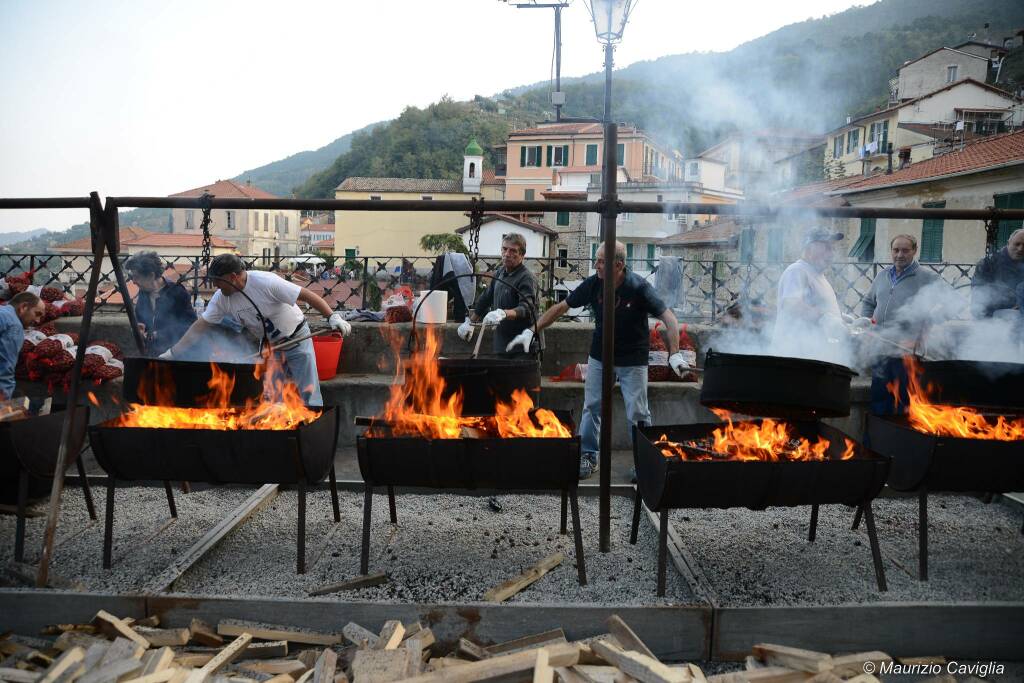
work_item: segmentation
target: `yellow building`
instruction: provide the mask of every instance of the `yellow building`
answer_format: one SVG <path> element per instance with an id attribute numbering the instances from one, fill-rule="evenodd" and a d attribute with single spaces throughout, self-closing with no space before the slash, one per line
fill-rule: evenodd
<path id="1" fill-rule="evenodd" d="M 424 256 L 430 254 L 421 248 L 419 242 L 424 235 L 442 233 L 454 233 L 455 229 L 466 225 L 466 217 L 463 211 L 439 212 L 335 211 L 334 255 L 347 257 L 366 256 Z M 473 139 L 465 150 L 463 176 L 461 180 L 374 177 L 351 177 L 344 180 L 335 190 L 335 199 L 392 201 L 397 200 L 436 201 L 469 200 L 482 197 L 500 200 L 500 183 L 494 183 L 493 174 L 483 174 L 483 149 Z"/>

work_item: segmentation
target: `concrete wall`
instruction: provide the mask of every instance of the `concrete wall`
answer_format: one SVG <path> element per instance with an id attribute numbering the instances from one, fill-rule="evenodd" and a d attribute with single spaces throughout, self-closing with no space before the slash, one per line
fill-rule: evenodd
<path id="1" fill-rule="evenodd" d="M 527 245 L 525 256 L 529 258 L 547 257 L 548 251 L 549 236 L 518 224 L 505 221 L 501 219 L 484 223 L 481 227 L 478 254 L 483 255 L 493 255 L 500 256 L 503 239 L 503 235 L 512 232 L 518 233 L 526 239 Z M 469 247 L 470 231 L 466 231 L 461 235 L 465 244 Z"/>
<path id="2" fill-rule="evenodd" d="M 985 83 L 988 67 L 988 60 L 949 49 L 944 48 L 899 70 L 899 96 L 901 100 L 917 98 L 948 85 L 947 76 L 947 66 L 958 65 L 956 80 L 961 80 L 969 77 Z"/>

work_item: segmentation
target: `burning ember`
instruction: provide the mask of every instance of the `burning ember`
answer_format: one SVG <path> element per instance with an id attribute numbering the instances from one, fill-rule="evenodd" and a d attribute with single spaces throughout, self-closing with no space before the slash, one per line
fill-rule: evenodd
<path id="1" fill-rule="evenodd" d="M 931 403 L 929 396 L 934 392 L 931 385 L 923 387 L 920 379 L 921 369 L 913 356 L 906 356 L 903 361 L 909 377 L 907 415 L 910 425 L 919 432 L 941 436 L 987 440 L 1011 441 L 1024 440 L 1024 418 L 1013 419 L 1000 415 L 994 417 L 994 424 L 987 416 L 972 408 Z M 900 402 L 900 387 L 897 379 L 887 385 L 887 389 L 893 394 L 898 406 Z"/>
<path id="2" fill-rule="evenodd" d="M 513 391 L 511 403 L 497 403 L 496 416 L 480 417 L 462 417 L 462 395 L 459 391 L 444 399 L 446 384 L 440 374 L 436 358 L 439 347 L 438 337 L 432 329 L 427 331 L 425 349 L 412 355 L 409 361 L 409 371 L 403 384 L 393 383 L 381 421 L 387 429 L 371 428 L 366 436 L 411 436 L 432 439 L 454 439 L 470 436 L 498 438 L 528 437 L 533 438 L 571 438 L 571 431 L 561 423 L 552 411 L 545 409 L 535 409 L 533 401 L 527 392 L 520 390 Z"/>
<path id="3" fill-rule="evenodd" d="M 240 408 L 228 408 L 234 384 L 234 377 L 223 371 L 215 364 L 211 364 L 212 375 L 204 408 L 173 408 L 174 391 L 171 377 L 153 387 L 158 405 L 129 404 L 128 410 L 108 424 L 120 427 L 226 430 L 293 430 L 318 418 L 321 413 L 306 406 L 297 387 L 287 377 L 282 366 L 268 353 L 263 366 L 257 365 L 257 378 L 260 378 L 261 367 L 266 367 L 268 389 L 258 403 L 253 401 Z M 100 405 L 95 395 L 89 392 L 89 400 L 95 405 Z M 147 391 L 140 386 L 141 394 Z"/>
<path id="4" fill-rule="evenodd" d="M 826 461 L 830 442 L 821 436 L 813 443 L 797 434 L 790 424 L 765 418 L 759 422 L 733 422 L 729 411 L 712 409 L 715 414 L 726 423 L 724 427 L 715 429 L 708 438 L 683 442 L 671 442 L 664 433 L 655 443 L 665 457 L 678 457 L 686 461 L 703 461 L 726 460 L 780 462 L 785 461 Z M 839 459 L 851 459 L 855 453 L 855 442 L 845 438 L 845 449 Z"/>

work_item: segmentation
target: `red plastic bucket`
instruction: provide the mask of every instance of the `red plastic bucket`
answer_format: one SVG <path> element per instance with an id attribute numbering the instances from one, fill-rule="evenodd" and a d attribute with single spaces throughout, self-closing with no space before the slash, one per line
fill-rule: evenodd
<path id="1" fill-rule="evenodd" d="M 319 381 L 327 380 L 336 376 L 343 344 L 343 339 L 340 333 L 334 333 L 312 338 Z"/>

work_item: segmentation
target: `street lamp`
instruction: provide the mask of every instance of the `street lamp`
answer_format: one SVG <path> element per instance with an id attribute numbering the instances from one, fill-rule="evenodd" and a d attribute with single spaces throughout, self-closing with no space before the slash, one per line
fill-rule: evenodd
<path id="1" fill-rule="evenodd" d="M 602 202 L 601 235 L 603 241 L 604 269 L 602 327 L 602 394 L 599 461 L 600 485 L 599 518 L 599 545 L 601 553 L 610 551 L 610 499 L 611 449 L 613 414 L 611 398 L 615 379 L 614 365 L 615 293 L 616 284 L 613 277 L 615 256 L 616 226 L 618 211 L 617 186 L 617 125 L 613 122 L 611 112 L 611 87 L 614 44 L 621 40 L 630 13 L 636 4 L 636 0 L 584 0 L 594 24 L 597 40 L 605 46 L 604 153 L 602 177 Z"/>

